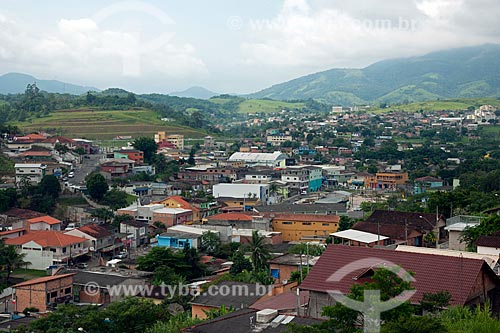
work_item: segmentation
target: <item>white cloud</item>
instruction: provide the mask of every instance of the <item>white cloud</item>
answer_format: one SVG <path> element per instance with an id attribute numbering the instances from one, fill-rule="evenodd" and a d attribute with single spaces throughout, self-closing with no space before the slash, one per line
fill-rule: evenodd
<path id="1" fill-rule="evenodd" d="M 70 79 L 98 85 L 119 84 L 120 81 L 126 82 L 135 77 L 143 79 L 158 80 L 160 76 L 162 80 L 187 79 L 206 75 L 207 71 L 205 64 L 197 55 L 194 46 L 176 39 L 174 33 L 157 31 L 158 37 L 136 31 L 129 31 L 108 26 L 91 18 L 71 19 L 60 19 L 52 33 L 38 31 L 24 22 L 20 22 L 11 17 L 0 16 L 0 71 L 20 71 L 49 78 L 56 75 Z"/>
<path id="2" fill-rule="evenodd" d="M 243 62 L 248 65 L 262 65 L 289 68 L 291 72 L 305 69 L 316 70 L 339 66 L 356 66 L 365 65 L 381 59 L 421 54 L 435 50 L 472 45 L 490 42 L 500 43 L 497 24 L 493 24 L 488 27 L 484 23 L 500 16 L 500 7 L 495 0 L 481 0 L 482 4 L 476 8 L 475 0 L 403 0 L 371 1 L 362 0 L 340 1 L 285 0 L 280 12 L 271 20 L 252 19 L 248 22 L 245 39 L 240 46 L 245 57 Z"/>

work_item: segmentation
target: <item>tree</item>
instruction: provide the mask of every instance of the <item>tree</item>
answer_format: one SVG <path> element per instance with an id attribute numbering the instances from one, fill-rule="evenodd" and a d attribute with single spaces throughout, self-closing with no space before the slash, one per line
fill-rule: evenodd
<path id="1" fill-rule="evenodd" d="M 231 260 L 233 263 L 230 269 L 230 274 L 234 275 L 238 274 L 244 271 L 251 271 L 252 269 L 252 265 L 250 261 L 246 258 L 245 257 L 242 251 L 238 250 L 234 254 L 231 258 Z"/>
<path id="2" fill-rule="evenodd" d="M 270 244 L 266 242 L 265 236 L 260 235 L 256 229 L 252 233 L 252 237 L 248 245 L 248 249 L 250 253 L 254 272 L 262 271 L 267 269 L 267 262 L 271 257 L 270 252 L 271 248 Z"/>
<path id="3" fill-rule="evenodd" d="M 89 177 L 86 183 L 87 188 L 90 196 L 94 199 L 98 201 L 99 201 L 103 198 L 107 191 L 108 191 L 109 187 L 104 177 L 99 173 L 94 173 L 89 176 Z"/>
<path id="4" fill-rule="evenodd" d="M 325 248 L 325 246 L 321 245 L 302 243 L 301 243 L 294 245 L 290 248 L 289 253 L 314 256 L 319 256 L 324 252 Z"/>
<path id="5" fill-rule="evenodd" d="M 385 268 L 377 268 L 374 272 L 370 282 L 362 284 L 355 284 L 352 286 L 348 297 L 358 301 L 363 301 L 365 290 L 376 290 L 380 291 L 380 300 L 384 302 L 399 295 L 404 291 L 412 289 L 410 282 L 404 280 L 395 273 Z M 356 332 L 356 326 L 360 324 L 358 320 L 361 314 L 355 310 L 349 308 L 340 303 L 330 306 L 323 307 L 323 315 L 330 318 L 324 325 L 331 331 L 352 332 Z M 381 319 L 385 321 L 395 321 L 410 317 L 413 313 L 412 305 L 408 301 L 395 308 L 381 314 Z"/>
<path id="6" fill-rule="evenodd" d="M 207 232 L 202 234 L 200 238 L 200 251 L 204 252 L 210 255 L 213 255 L 217 253 L 221 244 L 219 237 L 216 233 L 209 231 Z"/>
<path id="7" fill-rule="evenodd" d="M 193 147 L 190 151 L 188 161 L 187 159 L 187 164 L 194 166 L 196 162 L 195 161 L 194 157 L 196 152 L 194 148 Z"/>
<path id="8" fill-rule="evenodd" d="M 42 178 L 38 187 L 39 190 L 42 195 L 48 195 L 54 198 L 54 199 L 58 198 L 61 191 L 61 187 L 59 181 L 55 176 L 51 175 L 47 175 Z"/>
<path id="9" fill-rule="evenodd" d="M 423 311 L 434 313 L 444 309 L 448 307 L 452 296 L 448 291 L 442 291 L 435 293 L 424 293 L 421 302 L 420 300 L 420 305 Z"/>
<path id="10" fill-rule="evenodd" d="M 13 270 L 29 263 L 24 261 L 26 254 L 18 253 L 15 246 L 10 245 L 6 246 L 0 239 L 0 267 L 4 267 L 3 268 L 2 272 L 5 272 L 4 282 L 7 283 Z"/>
<path id="11" fill-rule="evenodd" d="M 138 137 L 133 143 L 134 148 L 139 150 L 143 152 L 144 154 L 144 159 L 145 163 L 151 164 L 154 162 L 153 159 L 157 151 L 158 147 L 157 143 L 155 142 L 153 138 L 145 137 Z"/>
<path id="12" fill-rule="evenodd" d="M 129 221 L 133 221 L 135 220 L 133 216 L 125 214 L 119 214 L 114 216 L 112 224 L 113 225 L 116 227 L 119 227 L 120 223 Z"/>
<path id="13" fill-rule="evenodd" d="M 119 189 L 112 189 L 106 193 L 102 199 L 102 201 L 104 204 L 109 206 L 114 210 L 125 207 L 128 205 L 128 195 L 126 192 L 118 190 Z"/>
<path id="14" fill-rule="evenodd" d="M 112 219 L 113 219 L 114 215 L 113 211 L 109 209 L 103 208 L 97 208 L 92 211 L 91 216 L 99 218 L 105 221 L 103 222 L 106 223 Z"/>

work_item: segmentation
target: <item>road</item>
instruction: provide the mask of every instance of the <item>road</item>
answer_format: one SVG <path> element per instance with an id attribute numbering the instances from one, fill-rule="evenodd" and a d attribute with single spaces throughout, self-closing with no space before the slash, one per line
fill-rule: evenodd
<path id="1" fill-rule="evenodd" d="M 82 163 L 77 165 L 74 171 L 74 177 L 69 179 L 69 184 L 80 185 L 84 185 L 86 176 L 94 171 L 96 171 L 99 164 L 99 160 L 104 156 L 96 153 L 92 155 L 85 155 L 82 160 Z"/>

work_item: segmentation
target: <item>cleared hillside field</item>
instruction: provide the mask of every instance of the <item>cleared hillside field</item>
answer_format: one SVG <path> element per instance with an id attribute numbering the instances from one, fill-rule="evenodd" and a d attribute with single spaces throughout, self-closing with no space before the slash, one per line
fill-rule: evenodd
<path id="1" fill-rule="evenodd" d="M 73 109 L 75 110 L 60 110 L 52 112 L 49 116 L 41 118 L 37 118 L 21 123 L 15 123 L 26 132 L 35 131 L 44 131 L 73 138 L 81 138 L 103 140 L 113 139 L 117 136 L 130 136 L 134 137 L 145 136 L 151 136 L 158 131 L 165 131 L 169 134 L 184 134 L 186 138 L 201 138 L 207 134 L 203 131 L 181 126 L 171 124 L 160 120 L 155 112 L 147 109 L 118 110 Z"/>
<path id="2" fill-rule="evenodd" d="M 500 100 L 493 98 L 472 98 L 468 99 L 464 98 L 460 98 L 461 99 L 442 100 L 421 102 L 417 102 L 408 104 L 400 105 L 392 105 L 388 107 L 383 109 L 378 108 L 370 110 L 373 112 L 380 113 L 394 111 L 398 111 L 417 112 L 421 110 L 426 111 L 432 111 L 449 110 L 456 111 L 465 110 L 471 106 L 476 108 L 482 105 L 489 104 L 500 108 Z"/>

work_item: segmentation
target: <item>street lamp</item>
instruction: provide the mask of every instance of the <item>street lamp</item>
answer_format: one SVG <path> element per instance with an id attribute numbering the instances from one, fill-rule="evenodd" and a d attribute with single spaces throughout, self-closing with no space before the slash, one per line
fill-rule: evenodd
<path id="1" fill-rule="evenodd" d="M 432 225 L 432 223 L 425 217 L 421 215 L 420 214 L 419 218 L 425 220 L 432 228 L 431 232 L 433 232 L 434 228 L 437 227 L 437 223 L 436 222 L 436 226 Z M 435 234 L 436 242 L 435 240 L 436 244 L 436 249 L 438 248 L 439 234 L 439 229 L 436 236 Z"/>

